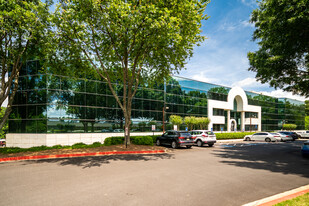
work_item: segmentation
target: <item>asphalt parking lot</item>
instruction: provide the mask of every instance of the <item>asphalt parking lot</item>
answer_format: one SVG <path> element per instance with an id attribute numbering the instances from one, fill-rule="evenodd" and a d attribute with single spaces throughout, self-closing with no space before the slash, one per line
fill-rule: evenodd
<path id="1" fill-rule="evenodd" d="M 1 198 L 0 205 L 131 205 L 240 205 L 309 184 L 309 159 L 302 158 L 300 154 L 300 147 L 303 142 L 299 140 L 294 142 L 273 143 L 255 142 L 221 143 L 211 147 L 207 147 L 187 149 L 183 148 L 175 150 L 166 154 L 146 155 L 126 155 L 91 157 L 11 162 L 0 163 L 0 173 L 1 179 L 0 190 Z"/>

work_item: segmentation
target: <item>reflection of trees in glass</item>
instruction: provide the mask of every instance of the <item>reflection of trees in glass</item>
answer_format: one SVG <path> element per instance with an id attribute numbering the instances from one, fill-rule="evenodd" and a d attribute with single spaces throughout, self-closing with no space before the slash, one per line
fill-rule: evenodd
<path id="1" fill-rule="evenodd" d="M 229 89 L 224 87 L 215 87 L 210 89 L 209 89 L 207 93 L 208 98 L 211 99 L 223 101 L 227 101 L 227 97 L 228 95 Z"/>

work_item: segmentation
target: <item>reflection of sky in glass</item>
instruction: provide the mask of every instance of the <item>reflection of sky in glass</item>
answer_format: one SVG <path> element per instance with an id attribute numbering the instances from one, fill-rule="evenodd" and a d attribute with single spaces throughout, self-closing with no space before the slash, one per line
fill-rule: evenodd
<path id="1" fill-rule="evenodd" d="M 279 98 L 279 100 L 284 102 L 288 102 L 295 105 L 304 105 L 304 102 L 303 101 L 295 100 L 287 98 Z"/>
<path id="2" fill-rule="evenodd" d="M 201 90 L 206 91 L 207 91 L 211 89 L 212 88 L 222 87 L 228 90 L 228 92 L 231 88 L 218 85 L 198 81 L 185 78 L 177 76 L 173 76 L 174 79 L 178 81 L 182 88 L 183 87 L 195 89 L 191 91 Z"/>

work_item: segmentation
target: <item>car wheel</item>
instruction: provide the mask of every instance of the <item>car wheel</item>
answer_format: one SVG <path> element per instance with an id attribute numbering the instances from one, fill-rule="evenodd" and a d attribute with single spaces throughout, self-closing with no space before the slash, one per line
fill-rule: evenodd
<path id="1" fill-rule="evenodd" d="M 173 149 L 176 149 L 177 148 L 177 144 L 176 141 L 173 141 L 171 145 Z"/>
<path id="2" fill-rule="evenodd" d="M 190 149 L 192 146 L 191 145 L 187 145 L 186 148 Z"/>
<path id="3" fill-rule="evenodd" d="M 159 139 L 156 141 L 156 145 L 159 146 L 161 145 L 161 143 Z"/>
<path id="4" fill-rule="evenodd" d="M 283 142 L 283 141 L 282 137 L 280 141 Z"/>
<path id="5" fill-rule="evenodd" d="M 209 147 L 211 147 L 215 144 L 208 144 Z"/>
<path id="6" fill-rule="evenodd" d="M 198 148 L 199 147 L 203 146 L 203 144 L 201 140 L 198 140 L 197 143 Z"/>
<path id="7" fill-rule="evenodd" d="M 247 141 L 251 141 L 250 137 L 246 137 L 245 141 L 246 140 Z"/>
<path id="8" fill-rule="evenodd" d="M 270 138 L 266 138 L 265 141 L 267 142 L 271 142 L 271 139 Z"/>

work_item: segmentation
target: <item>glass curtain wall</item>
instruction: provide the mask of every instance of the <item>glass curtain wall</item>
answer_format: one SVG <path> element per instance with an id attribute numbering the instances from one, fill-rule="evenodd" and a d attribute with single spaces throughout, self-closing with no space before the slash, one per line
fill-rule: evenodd
<path id="1" fill-rule="evenodd" d="M 82 78 L 73 78 L 41 71 L 40 63 L 37 61 L 28 61 L 21 71 L 18 91 L 16 94 L 9 121 L 9 133 L 60 133 L 107 132 L 123 132 L 124 120 L 123 113 L 112 94 L 107 84 L 92 77 Z M 162 131 L 163 109 L 164 105 L 167 107 L 166 112 L 166 129 L 172 129 L 172 125 L 167 123 L 170 115 L 207 117 L 207 100 L 212 99 L 222 101 L 226 101 L 230 88 L 208 83 L 196 81 L 181 77 L 174 76 L 165 84 L 155 85 L 144 87 L 139 87 L 132 104 L 132 121 L 131 130 L 134 132 L 142 132 L 151 131 L 151 125 L 156 125 L 156 131 Z M 304 103 L 288 99 L 280 99 L 250 92 L 246 92 L 249 104 L 254 105 L 262 106 L 262 130 L 277 130 L 282 128 L 282 122 L 298 124 L 298 129 L 304 129 Z M 121 99 L 122 85 L 119 83 L 114 83 L 113 85 L 117 93 Z M 227 117 L 226 111 L 220 110 L 214 111 L 218 115 Z M 226 125 L 216 125 L 214 130 L 226 129 Z M 185 129 L 185 125 L 181 125 L 181 129 Z"/>

